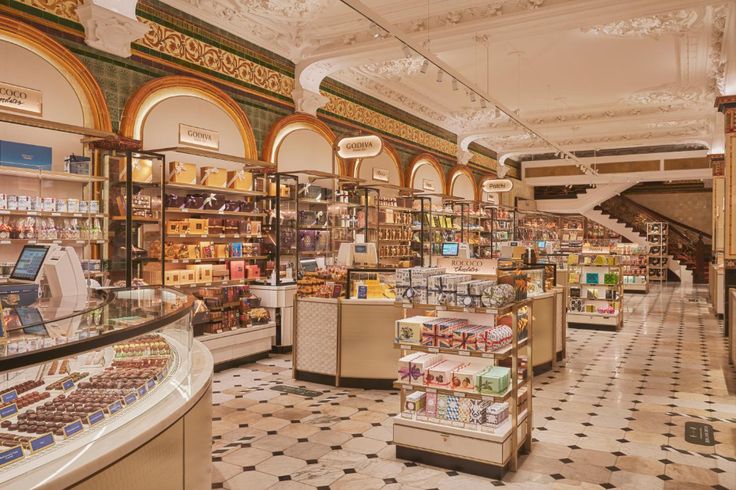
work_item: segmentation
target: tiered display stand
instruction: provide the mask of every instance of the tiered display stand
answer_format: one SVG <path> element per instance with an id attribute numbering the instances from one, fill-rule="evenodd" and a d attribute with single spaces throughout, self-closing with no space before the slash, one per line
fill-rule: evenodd
<path id="1" fill-rule="evenodd" d="M 623 270 L 623 284 L 624 292 L 644 293 L 648 293 L 648 275 L 647 271 L 648 255 L 647 247 L 641 245 L 629 243 L 620 243 L 615 248 L 615 253 L 621 257 L 621 263 Z"/>
<path id="2" fill-rule="evenodd" d="M 419 311 L 423 314 L 433 314 L 438 317 L 467 318 L 472 324 L 495 325 L 498 316 L 511 315 L 514 334 L 512 344 L 494 352 L 451 349 L 396 343 L 395 347 L 401 350 L 403 355 L 416 351 L 420 352 L 439 353 L 456 360 L 466 360 L 471 357 L 487 359 L 489 365 L 497 365 L 502 359 L 511 359 L 509 387 L 505 392 L 493 395 L 439 388 L 397 381 L 394 385 L 401 390 L 401 402 L 402 412 L 394 418 L 394 439 L 397 457 L 493 478 L 501 478 L 506 470 L 517 471 L 519 450 L 526 454 L 531 450 L 533 361 L 532 356 L 532 321 L 531 300 L 522 300 L 497 309 L 450 307 L 397 302 L 397 306 L 403 310 L 405 318 Z M 410 414 L 404 411 L 407 393 L 421 391 L 493 402 L 507 401 L 509 405 L 509 418 L 491 433 L 480 424 L 467 424 L 425 417 L 422 412 Z M 527 360 L 526 378 L 521 379 L 517 372 L 520 352 L 524 352 Z M 518 319 L 525 316 L 528 320 L 526 337 L 518 339 Z M 523 401 L 527 404 L 520 413 L 518 404 Z"/>
<path id="3" fill-rule="evenodd" d="M 567 320 L 569 328 L 585 328 L 599 330 L 618 331 L 623 325 L 623 304 L 624 292 L 622 278 L 622 268 L 617 256 L 598 253 L 584 253 L 577 255 L 570 255 L 568 262 L 568 303 Z M 605 282 L 605 274 L 615 274 L 616 282 Z M 606 264 L 596 263 L 595 258 L 605 256 Z M 614 312 L 600 312 L 598 308 L 608 308 L 613 306 Z M 573 262 L 575 257 L 579 258 L 577 262 Z"/>
<path id="4" fill-rule="evenodd" d="M 649 246 L 649 251 L 647 269 L 648 282 L 665 282 L 667 279 L 668 263 L 669 258 L 667 253 L 668 243 L 668 223 L 664 222 L 647 222 L 647 242 Z"/>

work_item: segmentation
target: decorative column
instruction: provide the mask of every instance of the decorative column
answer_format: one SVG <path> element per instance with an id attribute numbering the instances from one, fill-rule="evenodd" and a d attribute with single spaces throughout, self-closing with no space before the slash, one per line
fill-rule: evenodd
<path id="1" fill-rule="evenodd" d="M 724 113 L 725 151 L 723 166 L 725 182 L 724 229 L 724 262 L 725 268 L 724 272 L 725 282 L 724 286 L 725 302 L 724 318 L 725 334 L 729 335 L 729 288 L 736 288 L 736 94 L 718 97 L 715 104 L 719 112 Z"/>

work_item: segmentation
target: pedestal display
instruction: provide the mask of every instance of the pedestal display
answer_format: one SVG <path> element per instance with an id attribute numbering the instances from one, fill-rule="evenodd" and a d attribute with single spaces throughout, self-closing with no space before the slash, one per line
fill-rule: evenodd
<path id="1" fill-rule="evenodd" d="M 397 321 L 394 345 L 403 355 L 398 361 L 396 386 L 401 389 L 401 413 L 395 417 L 393 426 L 397 457 L 497 478 L 508 469 L 515 471 L 518 466 L 518 452 L 531 450 L 532 390 L 532 312 L 531 299 L 514 300 L 524 293 L 510 284 L 493 281 L 490 275 L 454 273 L 446 274 L 443 268 L 415 269 L 397 271 L 398 307 L 405 317 Z M 522 277 L 514 277 L 513 283 L 519 285 Z"/>
<path id="2" fill-rule="evenodd" d="M 617 331 L 623 326 L 623 301 L 624 297 L 622 277 L 622 268 L 618 256 L 596 253 L 592 254 L 575 254 L 568 256 L 568 301 L 567 322 L 569 328 L 587 328 Z"/>
<path id="3" fill-rule="evenodd" d="M 118 290 L 75 299 L 75 306 L 70 310 L 69 298 L 41 300 L 21 312 L 15 308 L 6 308 L 6 318 L 17 314 L 26 319 L 24 328 L 8 327 L 6 350 L 0 356 L 0 371 L 6 375 L 0 387 L 4 404 L 0 435 L 0 487 L 11 489 L 23 489 L 46 485 L 57 488 L 121 488 L 163 486 L 170 488 L 207 488 L 211 485 L 209 466 L 198 464 L 210 458 L 210 439 L 212 358 L 200 343 L 192 340 L 191 297 L 166 289 L 145 288 L 136 290 Z M 33 308 L 37 319 L 28 324 L 28 308 Z"/>

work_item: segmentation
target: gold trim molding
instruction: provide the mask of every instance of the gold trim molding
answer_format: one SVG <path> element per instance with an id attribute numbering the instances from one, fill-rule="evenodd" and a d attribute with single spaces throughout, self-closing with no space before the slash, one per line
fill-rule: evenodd
<path id="1" fill-rule="evenodd" d="M 417 170 L 427 164 L 433 167 L 439 176 L 441 183 L 441 189 L 436 192 L 447 193 L 447 185 L 446 176 L 439 161 L 432 155 L 428 153 L 420 153 L 414 157 L 406 169 L 406 173 L 404 179 L 407 187 L 414 188 L 414 178 Z"/>
<path id="2" fill-rule="evenodd" d="M 396 168 L 399 181 L 397 185 L 402 186 L 404 185 L 404 174 L 402 170 L 399 156 L 393 145 L 384 138 L 382 139 L 383 149 L 392 161 Z M 357 178 L 359 175 L 361 165 L 364 159 L 355 159 L 352 168 L 352 176 Z"/>
<path id="3" fill-rule="evenodd" d="M 448 171 L 448 176 L 447 181 L 448 189 L 447 194 L 451 196 L 454 194 L 452 193 L 455 180 L 459 175 L 464 174 L 469 178 L 473 189 L 473 199 L 477 201 L 479 200 L 478 189 L 477 183 L 475 178 L 473 174 L 466 166 L 457 165 Z"/>

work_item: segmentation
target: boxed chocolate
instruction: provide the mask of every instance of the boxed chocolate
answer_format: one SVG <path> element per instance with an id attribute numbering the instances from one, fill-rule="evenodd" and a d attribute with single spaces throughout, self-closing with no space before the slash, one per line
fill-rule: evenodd
<path id="1" fill-rule="evenodd" d="M 509 383 L 510 369 L 506 367 L 502 367 L 494 366 L 481 373 L 479 377 L 479 391 L 484 394 L 498 394 L 504 392 L 508 387 Z"/>
<path id="2" fill-rule="evenodd" d="M 470 423 L 471 417 L 471 412 L 472 402 L 475 401 L 468 398 L 460 398 L 459 400 L 458 421 L 464 424 Z"/>
<path id="3" fill-rule="evenodd" d="M 436 386 L 449 388 L 451 385 L 453 372 L 458 369 L 459 369 L 465 365 L 459 362 L 448 360 L 443 360 L 428 367 L 425 376 L 425 384 L 428 386 Z"/>
<path id="4" fill-rule="evenodd" d="M 424 392 L 412 392 L 406 396 L 405 403 L 405 409 L 414 412 L 418 412 L 424 409 L 426 400 L 426 396 Z"/>
<path id="5" fill-rule="evenodd" d="M 425 354 L 417 351 L 401 357 L 398 361 L 398 373 L 400 382 L 413 383 L 421 382 L 421 374 L 418 370 L 412 371 L 411 362 L 421 357 Z"/>
<path id="6" fill-rule="evenodd" d="M 425 416 L 432 418 L 437 418 L 438 401 L 438 397 L 437 393 L 431 393 L 427 392 L 425 399 Z"/>
<path id="7" fill-rule="evenodd" d="M 487 362 L 483 363 L 476 362 L 467 365 L 458 369 L 452 373 L 452 389 L 459 391 L 477 392 L 478 390 L 477 381 L 481 375 L 488 367 Z"/>
<path id="8" fill-rule="evenodd" d="M 214 187 L 227 188 L 228 174 L 226 170 L 218 167 L 203 166 L 200 169 L 201 184 L 210 187 Z"/>
<path id="9" fill-rule="evenodd" d="M 447 405 L 446 410 L 445 419 L 449 421 L 459 421 L 460 413 L 459 415 L 460 407 L 459 398 L 455 396 L 447 396 Z"/>
<path id="10" fill-rule="evenodd" d="M 442 419 L 446 419 L 447 415 L 448 395 L 438 394 L 437 397 L 437 418 Z"/>
<path id="11" fill-rule="evenodd" d="M 188 218 L 188 224 L 187 233 L 195 235 L 204 235 L 209 234 L 209 224 L 207 219 L 192 218 Z"/>
<path id="12" fill-rule="evenodd" d="M 197 169 L 196 164 L 173 161 L 169 163 L 169 182 L 191 185 L 197 184 Z"/>
<path id="13" fill-rule="evenodd" d="M 433 347 L 452 348 L 453 333 L 456 328 L 467 325 L 467 320 L 463 319 L 443 318 L 432 318 L 422 323 L 421 336 L 421 344 L 427 346 Z"/>
<path id="14" fill-rule="evenodd" d="M 420 345 L 422 337 L 422 328 L 424 322 L 434 320 L 436 317 L 422 316 L 415 316 L 396 321 L 396 342 L 400 343 Z"/>
<path id="15" fill-rule="evenodd" d="M 252 172 L 246 171 L 241 169 L 236 171 L 227 171 L 227 177 L 228 181 L 227 183 L 227 187 L 233 189 L 245 191 L 249 191 L 253 190 L 253 176 Z"/>
<path id="16" fill-rule="evenodd" d="M 437 275 L 429 276 L 427 283 L 428 297 L 427 304 L 438 305 L 455 305 L 457 284 L 470 280 L 472 276 L 463 274 L 439 274 Z"/>
<path id="17" fill-rule="evenodd" d="M 482 333 L 489 327 L 476 325 L 465 325 L 454 330 L 453 335 L 451 348 L 459 350 L 480 350 L 479 344 L 482 338 Z"/>
<path id="18" fill-rule="evenodd" d="M 245 266 L 246 272 L 246 277 L 250 279 L 258 279 L 260 276 L 260 268 L 258 265 L 254 264 L 250 264 Z"/>
<path id="19" fill-rule="evenodd" d="M 245 262 L 241 260 L 234 260 L 229 263 L 230 271 L 230 280 L 241 280 L 245 278 Z"/>

